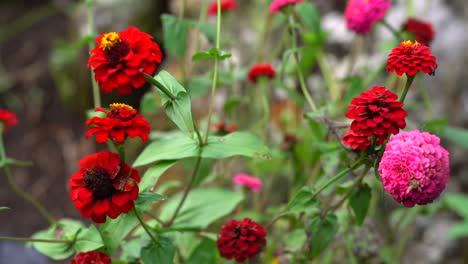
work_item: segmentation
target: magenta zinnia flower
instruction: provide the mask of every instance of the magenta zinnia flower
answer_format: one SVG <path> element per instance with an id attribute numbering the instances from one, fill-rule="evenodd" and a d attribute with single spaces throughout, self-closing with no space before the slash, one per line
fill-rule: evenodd
<path id="1" fill-rule="evenodd" d="M 385 15 L 386 10 L 391 7 L 391 3 L 386 0 L 350 0 L 345 10 L 345 18 L 349 29 L 356 32 L 360 34 L 365 34 L 369 32 L 371 28 L 378 20 L 382 19 Z"/>
<path id="2" fill-rule="evenodd" d="M 402 132 L 392 137 L 387 144 L 383 156 L 379 165 L 379 171 L 384 189 L 397 201 L 407 207 L 412 207 L 416 204 L 422 205 L 430 203 L 438 197 L 445 188 L 449 180 L 450 169 L 449 168 L 449 152 L 439 145 L 441 140 L 436 136 L 425 132 L 416 130 L 409 132 Z"/>
<path id="3" fill-rule="evenodd" d="M 280 12 L 282 8 L 286 7 L 288 5 L 292 5 L 294 4 L 303 2 L 305 0 L 274 0 L 270 5 L 269 9 L 270 13 L 276 13 Z"/>
<path id="4" fill-rule="evenodd" d="M 262 189 L 262 181 L 259 179 L 255 177 L 243 173 L 239 173 L 235 175 L 233 179 L 233 182 L 239 185 L 247 187 L 253 191 L 256 192 L 260 192 Z"/>

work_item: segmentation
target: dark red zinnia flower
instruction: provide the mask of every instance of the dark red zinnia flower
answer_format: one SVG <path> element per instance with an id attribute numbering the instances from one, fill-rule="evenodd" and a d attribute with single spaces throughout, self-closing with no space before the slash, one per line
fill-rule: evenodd
<path id="1" fill-rule="evenodd" d="M 113 32 L 103 34 L 97 37 L 95 41 L 98 45 L 89 52 L 92 54 L 88 62 L 88 66 L 93 68 L 96 80 L 103 91 L 109 93 L 115 88 L 121 95 L 131 94 L 132 88 L 139 88 L 146 83 L 146 79 L 143 73 L 151 75 L 156 71 L 157 64 L 161 62 L 162 54 L 158 45 L 152 41 L 152 36 L 146 33 L 140 31 L 135 27 L 131 27 L 119 33 Z"/>
<path id="2" fill-rule="evenodd" d="M 414 42 L 407 40 L 408 41 L 401 42 L 400 46 L 393 49 L 390 53 L 388 57 L 387 66 L 387 70 L 401 76 L 405 73 L 409 76 L 415 76 L 420 70 L 427 74 L 434 75 L 435 70 L 438 66 L 436 62 L 436 58 L 433 56 L 428 46 L 422 45 L 418 42 Z"/>
<path id="3" fill-rule="evenodd" d="M 291 134 L 287 133 L 283 135 L 283 141 L 279 146 L 280 149 L 285 151 L 292 150 L 295 144 L 296 145 L 298 142 L 298 138 L 293 134 Z"/>
<path id="4" fill-rule="evenodd" d="M 238 5 L 236 1 L 234 0 L 222 0 L 221 3 L 221 12 L 223 12 L 232 10 L 237 9 Z M 212 15 L 217 15 L 217 11 L 218 5 L 216 0 L 209 6 L 208 10 L 208 14 L 214 16 Z"/>
<path id="5" fill-rule="evenodd" d="M 274 67 L 270 64 L 254 64 L 250 69 L 248 73 L 248 78 L 252 83 L 256 83 L 259 77 L 266 77 L 270 79 L 274 78 L 276 74 Z"/>
<path id="6" fill-rule="evenodd" d="M 210 129 L 210 130 L 219 135 L 224 135 L 235 132 L 237 129 L 237 125 L 235 124 L 229 124 L 229 125 L 224 122 L 219 122 L 217 123 L 211 124 Z"/>
<path id="7" fill-rule="evenodd" d="M 77 254 L 75 258 L 70 260 L 70 264 L 111 264 L 111 258 L 103 252 L 90 251 L 88 252 L 81 252 Z"/>
<path id="8" fill-rule="evenodd" d="M 0 109 L 0 123 L 2 123 L 3 127 L 2 129 L 4 134 L 10 127 L 16 126 L 18 122 L 16 114 L 10 111 L 6 110 Z"/>
<path id="9" fill-rule="evenodd" d="M 402 29 L 414 34 L 415 38 L 415 40 L 425 45 L 429 45 L 432 41 L 434 37 L 435 33 L 432 25 L 430 22 L 426 22 L 418 19 L 413 18 L 409 18 L 402 26 Z"/>
<path id="10" fill-rule="evenodd" d="M 354 131 L 350 130 L 343 136 L 343 144 L 350 147 L 355 150 L 360 149 L 358 150 L 364 151 L 368 149 L 371 145 L 372 143 L 372 137 L 367 136 L 363 134 L 355 133 Z M 388 136 L 388 134 L 384 133 L 386 134 L 378 135 L 376 136 L 376 140 L 375 145 L 381 145 L 384 143 Z"/>
<path id="11" fill-rule="evenodd" d="M 398 96 L 384 87 L 375 86 L 370 90 L 362 93 L 358 96 L 352 99 L 351 104 L 348 108 L 349 110 L 345 117 L 355 120 L 351 124 L 350 129 L 357 135 L 361 137 L 365 136 L 368 137 L 377 136 L 377 143 L 382 142 L 388 135 L 397 133 L 406 126 L 405 118 L 407 114 L 403 108 L 403 103 L 397 101 Z M 347 142 L 351 142 L 350 138 Z"/>
<path id="12" fill-rule="evenodd" d="M 238 262 L 242 262 L 255 256 L 266 246 L 266 233 L 261 225 L 248 218 L 245 218 L 241 221 L 235 220 L 231 220 L 227 222 L 222 226 L 219 238 L 216 243 L 221 256 L 229 260 L 234 259 Z"/>
<path id="13" fill-rule="evenodd" d="M 137 110 L 128 105 L 119 103 L 114 103 L 110 105 L 110 111 L 102 108 L 96 108 L 95 112 L 103 112 L 107 115 L 103 118 L 99 117 L 93 117 L 86 122 L 86 126 L 91 126 L 86 134 L 86 138 L 96 134 L 96 142 L 103 143 L 107 141 L 109 137 L 116 142 L 123 142 L 128 135 L 130 138 L 139 137 L 144 141 L 147 141 L 150 130 L 149 124 L 141 115 L 137 114 Z"/>
<path id="14" fill-rule="evenodd" d="M 73 174 L 69 182 L 70 190 L 70 196 L 76 207 L 85 218 L 91 217 L 94 222 L 103 224 L 106 220 L 106 215 L 114 219 L 123 213 L 128 213 L 134 206 L 134 200 L 137 200 L 139 189 L 137 184 L 141 180 L 138 171 L 123 163 L 120 159 L 118 154 L 104 150 L 97 153 L 89 155 L 80 160 L 78 164 L 80 167 L 79 171 Z"/>

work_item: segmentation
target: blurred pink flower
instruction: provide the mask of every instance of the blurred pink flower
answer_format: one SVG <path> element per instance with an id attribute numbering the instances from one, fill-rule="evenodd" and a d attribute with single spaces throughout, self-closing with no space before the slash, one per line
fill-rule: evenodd
<path id="1" fill-rule="evenodd" d="M 233 179 L 233 182 L 239 185 L 248 187 L 250 189 L 254 192 L 260 192 L 262 189 L 262 181 L 259 179 L 255 177 L 243 173 L 239 173 L 235 175 Z"/>
<path id="2" fill-rule="evenodd" d="M 385 15 L 386 10 L 391 7 L 391 3 L 386 0 L 350 0 L 347 5 L 345 11 L 345 18 L 349 29 L 354 31 L 360 34 L 365 34 L 369 32 L 371 28 L 378 20 L 382 19 Z"/>
<path id="3" fill-rule="evenodd" d="M 282 8 L 288 5 L 293 4 L 300 3 L 304 1 L 305 0 L 274 0 L 270 5 L 269 9 L 270 13 L 276 13 L 280 12 Z"/>
<path id="4" fill-rule="evenodd" d="M 449 180 L 450 169 L 449 166 L 449 152 L 439 145 L 441 140 L 436 136 L 425 132 L 416 130 L 409 132 L 402 132 L 392 137 L 387 144 L 383 156 L 379 165 L 379 171 L 384 189 L 397 201 L 407 207 L 412 207 L 416 204 L 422 205 L 430 203 L 438 197 L 445 188 Z"/>

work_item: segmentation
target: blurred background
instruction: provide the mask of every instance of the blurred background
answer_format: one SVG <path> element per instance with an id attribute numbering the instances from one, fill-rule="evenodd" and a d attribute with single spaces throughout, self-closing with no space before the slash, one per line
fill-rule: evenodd
<path id="1" fill-rule="evenodd" d="M 31 167 L 14 168 L 13 172 L 16 182 L 47 207 L 50 213 L 57 218 L 81 218 L 68 196 L 67 183 L 71 174 L 77 170 L 77 163 L 80 158 L 103 147 L 95 144 L 94 140 L 85 140 L 85 112 L 92 108 L 90 70 L 86 67 L 88 56 L 87 33 L 87 15 L 84 1 L 58 0 L 0 0 L 0 108 L 5 108 L 18 113 L 19 125 L 13 128 L 5 135 L 6 147 L 9 156 L 22 160 L 30 160 L 35 164 Z M 431 47 L 439 65 L 435 77 L 426 77 L 422 80 L 432 102 L 430 116 L 447 120 L 450 126 L 468 129 L 468 85 L 465 79 L 468 60 L 468 2 L 460 0 L 395 0 L 385 20 L 398 29 L 409 14 L 433 23 L 436 35 Z M 404 263 L 468 263 L 468 240 L 462 236 L 455 240 L 449 237 L 450 229 L 463 218 L 448 210 L 443 211 L 430 217 L 418 217 L 414 226 L 409 231 L 409 242 L 404 252 Z M 164 50 L 160 14 L 165 13 L 177 14 L 179 0 L 95 0 L 95 32 L 120 31 L 134 25 L 151 34 Z M 248 48 L 256 43 L 260 27 L 266 14 L 265 0 L 238 0 L 240 8 L 222 28 L 231 39 L 232 66 L 239 68 L 248 66 L 255 51 Z M 326 46 L 327 58 L 338 79 L 346 74 L 348 54 L 354 40 L 354 34 L 346 28 L 342 16 L 347 0 L 314 0 L 321 17 L 322 26 L 328 33 Z M 0 173 L 0 206 L 6 206 L 12 209 L 0 212 L 0 235 L 26 237 L 49 225 L 32 206 L 23 201 L 9 189 L 5 179 Z M 364 46 L 354 70 L 357 75 L 379 66 L 386 56 L 391 35 L 384 27 L 377 26 L 376 30 L 364 38 Z M 464 174 L 468 170 L 467 153 L 462 144 L 444 141 L 444 145 L 451 153 L 451 177 L 448 192 L 468 192 L 468 177 Z M 54 263 L 20 243 L 0 241 L 0 263 Z M 166 55 L 159 69 L 165 69 L 178 78 L 183 74 L 178 65 L 182 62 Z M 142 97 L 149 87 L 144 87 L 131 95 L 118 100 L 138 108 Z M 186 17 L 197 20 L 202 0 L 187 0 Z M 206 112 L 205 106 L 208 98 L 202 94 L 193 103 L 193 113 L 201 119 Z M 146 113 L 150 123 L 157 123 L 160 130 L 170 126 L 162 113 Z M 114 102 L 118 94 L 102 94 L 104 105 Z M 413 100 L 423 100 L 412 93 Z M 136 144 L 134 152 L 138 151 L 142 146 Z M 189 43 L 193 42 L 193 36 L 189 34 Z M 420 109 L 411 109 L 415 112 L 428 110 Z M 255 11 L 262 15 L 254 16 Z M 317 81 L 312 77 L 309 82 Z M 274 41 L 274 35 L 269 38 Z"/>

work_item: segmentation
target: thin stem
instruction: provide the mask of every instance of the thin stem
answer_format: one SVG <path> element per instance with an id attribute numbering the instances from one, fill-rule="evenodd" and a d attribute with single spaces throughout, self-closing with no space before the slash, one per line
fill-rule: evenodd
<path id="1" fill-rule="evenodd" d="M 405 99 L 411 85 L 415 77 L 415 75 L 411 76 L 408 76 L 407 74 L 407 80 L 405 86 L 405 87 L 401 96 L 400 97 L 400 102 L 404 102 Z"/>
<path id="2" fill-rule="evenodd" d="M 88 33 L 89 36 L 93 37 L 95 36 L 94 25 L 94 17 L 93 0 L 86 0 L 87 11 Z M 93 94 L 94 107 L 96 108 L 101 106 L 100 90 L 95 78 L 93 69 L 91 67 L 90 71 L 91 73 L 91 80 L 92 84 Z M 90 51 L 93 47 L 93 42 L 89 42 L 89 49 Z"/>
<path id="3" fill-rule="evenodd" d="M 164 223 L 160 218 L 153 214 L 149 212 L 145 212 L 146 214 L 156 221 L 161 225 L 164 225 Z"/>
<path id="4" fill-rule="evenodd" d="M 182 207 L 189 193 L 197 175 L 199 170 L 201 161 L 202 159 L 201 155 L 197 158 L 194 169 L 190 178 L 190 181 L 184 190 L 182 198 L 173 214 L 170 219 L 166 222 L 164 226 L 166 227 L 170 227 L 173 223 Z"/>
<path id="5" fill-rule="evenodd" d="M 179 15 L 179 21 L 182 21 L 185 15 L 186 4 L 186 0 L 181 0 L 181 7 Z"/>
<path id="6" fill-rule="evenodd" d="M 308 103 L 313 111 L 317 110 L 316 106 L 307 88 L 304 76 L 301 69 L 299 62 L 300 61 L 297 52 L 297 33 L 296 35 L 294 16 L 290 13 L 288 22 L 289 21 L 291 36 L 292 41 L 293 57 L 294 58 L 299 79 L 301 89 Z"/>
<path id="7" fill-rule="evenodd" d="M 260 82 L 261 90 L 261 97 L 263 112 L 263 116 L 260 122 L 258 122 L 256 127 L 260 129 L 268 122 L 270 115 L 270 109 L 268 97 L 267 82 L 268 81 L 264 79 L 266 78 L 261 78 Z"/>
<path id="8" fill-rule="evenodd" d="M 399 42 L 400 40 L 400 42 L 404 40 L 400 32 L 398 31 L 385 20 L 383 19 L 379 20 L 379 22 L 390 31 Z"/>
<path id="9" fill-rule="evenodd" d="M 208 9 L 208 4 L 209 4 L 208 0 L 202 0 L 199 17 L 198 21 L 198 25 L 199 25 L 206 20 Z M 200 46 L 200 41 L 201 31 L 199 30 L 196 36 L 195 43 L 195 49 L 193 49 L 197 52 L 199 50 Z"/>
<path id="10" fill-rule="evenodd" d="M 121 163 L 125 163 L 125 141 L 120 143 L 114 142 L 113 142 L 119 154 L 120 160 L 123 162 Z"/>
<path id="11" fill-rule="evenodd" d="M 48 243 L 74 243 L 74 240 L 58 240 L 40 239 L 28 238 L 20 237 L 16 237 L 0 236 L 0 241 L 5 241 L 24 242 L 29 242 Z"/>
<path id="12" fill-rule="evenodd" d="M 153 85 L 160 90 L 168 97 L 173 101 L 176 100 L 176 96 L 170 91 L 162 84 L 154 78 L 151 76 L 145 73 L 143 73 L 148 81 Z"/>
<path id="13" fill-rule="evenodd" d="M 181 80 L 182 85 L 185 85 L 187 77 L 186 60 L 186 55 L 187 51 L 185 50 L 183 55 L 181 56 L 180 61 L 181 78 L 180 82 Z M 179 16 L 179 21 L 182 22 L 184 18 L 185 14 L 186 4 L 186 0 L 181 0 L 181 6 Z"/>
<path id="14" fill-rule="evenodd" d="M 137 208 L 133 208 L 133 211 L 138 220 L 145 231 L 149 236 L 151 238 L 152 242 L 158 245 L 160 244 L 159 242 L 153 235 L 144 222 L 138 213 L 136 209 Z"/>
<path id="15" fill-rule="evenodd" d="M 214 101 L 218 76 L 218 74 L 219 60 L 217 56 L 215 58 L 213 79 L 211 93 L 211 98 L 209 108 L 208 117 L 208 121 L 204 140 L 204 144 L 206 144 L 208 139 L 209 130 L 211 125 L 211 121 L 214 103 Z M 216 43 L 216 49 L 218 50 L 220 49 L 220 45 L 221 23 L 221 0 L 217 0 L 217 22 Z"/>
<path id="16" fill-rule="evenodd" d="M 257 45 L 257 52 L 256 50 L 257 58 L 257 62 L 263 61 L 265 49 L 265 44 L 267 37 L 268 30 L 269 28 L 270 30 L 273 19 L 273 16 L 269 11 L 265 19 L 265 23 L 264 23 L 260 33 L 259 38 Z"/>
<path id="17" fill-rule="evenodd" d="M 339 99 L 340 93 L 338 86 L 337 86 L 331 69 L 322 51 L 321 51 L 317 53 L 317 63 L 324 77 L 325 82 L 330 92 L 331 98 L 335 101 Z"/>
<path id="18" fill-rule="evenodd" d="M 284 216 L 288 215 L 290 213 L 288 212 L 283 212 L 279 214 L 277 214 L 266 226 L 265 224 L 265 229 L 268 229 L 272 227 L 274 223 Z"/>

